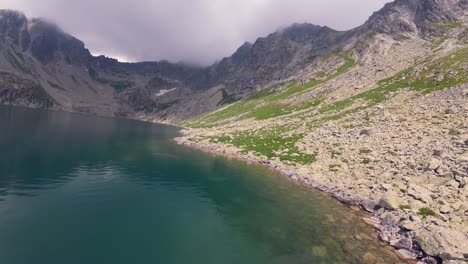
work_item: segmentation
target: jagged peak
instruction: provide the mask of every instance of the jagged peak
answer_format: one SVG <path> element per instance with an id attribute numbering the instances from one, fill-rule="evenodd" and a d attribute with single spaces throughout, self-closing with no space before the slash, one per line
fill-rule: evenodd
<path id="1" fill-rule="evenodd" d="M 26 19 L 26 15 L 23 12 L 15 10 L 7 9 L 0 9 L 0 19 L 9 17 L 18 18 L 22 18 Z"/>
<path id="2" fill-rule="evenodd" d="M 387 3 L 383 8 L 373 14 L 363 26 L 367 30 L 371 30 L 380 33 L 392 34 L 407 33 L 416 33 L 425 36 L 438 35 L 442 34 L 441 30 L 434 26 L 434 24 L 456 22 L 462 16 L 468 5 L 468 0 L 396 0 L 393 2 Z"/>

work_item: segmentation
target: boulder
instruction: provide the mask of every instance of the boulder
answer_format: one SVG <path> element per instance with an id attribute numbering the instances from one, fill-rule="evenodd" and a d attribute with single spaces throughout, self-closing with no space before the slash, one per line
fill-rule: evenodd
<path id="1" fill-rule="evenodd" d="M 451 207 L 449 205 L 445 204 L 446 205 L 442 205 L 439 210 L 441 213 L 446 214 L 450 212 L 451 211 Z"/>
<path id="2" fill-rule="evenodd" d="M 399 208 L 400 204 L 400 200 L 397 194 L 393 192 L 387 192 L 380 200 L 378 204 L 381 207 L 390 210 L 396 210 Z"/>
<path id="3" fill-rule="evenodd" d="M 360 131 L 359 135 L 364 136 L 370 136 L 371 134 L 371 130 L 369 129 L 364 129 Z"/>
<path id="4" fill-rule="evenodd" d="M 408 191 L 408 195 L 414 198 L 427 204 L 430 204 L 433 200 L 431 196 L 431 192 L 425 188 L 416 185 L 412 185 L 410 189 Z"/>
<path id="5" fill-rule="evenodd" d="M 457 157 L 456 163 L 457 162 L 459 164 L 468 163 L 468 153 L 465 153 L 461 155 Z"/>
<path id="6" fill-rule="evenodd" d="M 450 108 L 448 109 L 447 109 L 443 112 L 448 115 L 451 114 L 455 114 L 456 113 L 455 110 L 454 110 Z"/>
<path id="7" fill-rule="evenodd" d="M 441 164 L 442 166 L 442 162 L 438 159 L 434 158 L 431 158 L 429 162 L 427 164 L 427 169 L 431 171 L 435 171 Z"/>
<path id="8" fill-rule="evenodd" d="M 415 240 L 420 246 L 423 251 L 427 254 L 431 256 L 436 256 L 440 257 L 445 260 L 459 260 L 461 254 L 462 257 L 464 253 L 468 252 L 468 235 L 460 231 L 458 231 L 444 227 L 438 226 L 429 226 L 412 232 L 413 236 Z"/>

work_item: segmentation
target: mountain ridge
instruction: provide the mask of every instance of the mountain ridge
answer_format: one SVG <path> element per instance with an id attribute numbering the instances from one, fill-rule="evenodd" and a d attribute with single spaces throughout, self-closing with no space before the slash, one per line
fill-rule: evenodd
<path id="1" fill-rule="evenodd" d="M 170 63 L 166 61 L 155 62 L 123 63 L 104 56 L 93 57 L 83 42 L 64 32 L 58 26 L 43 19 L 28 19 L 21 12 L 4 10 L 0 14 L 0 31 L 3 53 L 3 65 L 0 70 L 36 82 L 54 101 L 54 108 L 70 111 L 87 112 L 101 115 L 120 116 L 172 122 L 191 117 L 219 108 L 226 103 L 242 99 L 254 92 L 271 84 L 293 79 L 305 79 L 297 76 L 306 66 L 315 63 L 321 58 L 339 50 L 343 53 L 364 45 L 370 33 L 377 34 L 386 34 L 392 37 L 398 37 L 402 34 L 415 34 L 424 37 L 439 36 L 443 30 L 437 27 L 435 23 L 455 22 L 467 5 L 465 0 L 418 0 L 404 1 L 398 0 L 384 6 L 381 10 L 376 12 L 363 25 L 348 31 L 337 31 L 325 26 L 317 26 L 309 23 L 295 24 L 258 39 L 253 43 L 245 43 L 232 56 L 224 58 L 211 66 L 199 67 Z M 155 86 L 154 78 L 158 78 L 174 85 L 174 90 L 161 96 L 157 96 L 162 88 Z M 17 105 L 24 105 L 25 100 L 14 101 L 16 97 L 21 98 L 21 93 L 15 96 L 16 91 L 8 89 L 9 97 L 0 98 L 2 103 Z M 67 67 L 77 67 L 77 73 L 62 70 Z M 42 68 L 46 73 L 39 72 L 29 69 L 29 64 L 33 68 Z M 94 107 L 104 101 L 105 107 Z M 27 57 L 31 60 L 23 61 L 22 57 Z M 64 79 L 65 74 L 71 78 Z M 83 69 L 89 76 L 83 74 Z M 28 106 L 35 106 L 34 102 Z"/>

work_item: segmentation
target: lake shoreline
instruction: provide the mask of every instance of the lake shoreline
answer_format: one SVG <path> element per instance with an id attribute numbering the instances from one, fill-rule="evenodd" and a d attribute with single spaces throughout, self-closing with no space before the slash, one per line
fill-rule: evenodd
<path id="1" fill-rule="evenodd" d="M 191 133 L 187 130 L 181 130 L 183 136 L 174 138 L 174 140 L 177 144 L 187 146 L 205 152 L 229 158 L 232 158 L 255 164 L 261 165 L 278 172 L 292 181 L 303 186 L 316 190 L 324 194 L 332 197 L 342 203 L 350 207 L 350 209 L 357 208 L 369 214 L 369 217 L 363 219 L 364 222 L 374 227 L 378 230 L 379 238 L 387 243 L 394 248 L 396 254 L 403 260 L 416 263 L 422 260 L 429 264 L 431 260 L 438 261 L 427 254 L 418 246 L 409 248 L 399 242 L 397 245 L 391 243 L 396 240 L 400 241 L 409 239 L 413 239 L 410 234 L 409 230 L 405 230 L 385 220 L 378 214 L 378 210 L 374 210 L 376 204 L 368 198 L 357 195 L 337 188 L 330 188 L 318 182 L 314 181 L 309 178 L 305 179 L 299 175 L 297 171 L 293 168 L 288 168 L 283 165 L 262 158 L 257 156 L 241 154 L 236 148 L 222 148 L 215 144 L 208 144 L 187 140 Z"/>

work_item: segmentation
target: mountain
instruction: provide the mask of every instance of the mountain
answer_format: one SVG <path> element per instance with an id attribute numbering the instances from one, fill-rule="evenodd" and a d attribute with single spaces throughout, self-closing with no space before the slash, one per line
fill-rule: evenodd
<path id="1" fill-rule="evenodd" d="M 443 29 L 436 26 L 442 23 L 455 23 L 466 8 L 466 1 L 446 0 L 421 0 L 399 1 L 387 4 L 381 11 L 377 12 L 361 27 L 345 32 L 308 24 L 297 24 L 259 39 L 254 44 L 246 43 L 232 55 L 209 67 L 203 68 L 165 62 L 122 63 L 110 58 L 92 56 L 83 42 L 64 32 L 57 26 L 42 19 L 27 19 L 22 13 L 8 10 L 0 11 L 0 66 L 2 89 L 0 95 L 0 103 L 56 109 L 105 115 L 157 120 L 181 120 L 201 114 L 246 97 L 253 92 L 271 84 L 298 78 L 298 74 L 327 55 L 339 50 L 343 53 L 367 39 L 369 32 L 391 34 L 414 34 L 426 37 L 443 34 Z"/>
<path id="2" fill-rule="evenodd" d="M 135 117 L 135 113 L 139 111 L 156 112 L 165 102 L 154 97 L 153 93 L 169 86 L 179 88 L 190 94 L 197 84 L 197 76 L 201 76 L 202 70 L 184 65 L 172 64 L 167 62 L 121 63 L 115 60 L 101 56 L 95 57 L 86 49 L 84 43 L 64 32 L 59 27 L 42 19 L 35 19 L 29 20 L 21 13 L 4 9 L 0 14 L 0 51 L 1 91 L 0 102 L 8 104 L 47 108 L 114 116 L 124 116 Z M 192 87 L 187 87 L 186 82 L 191 82 Z"/>

